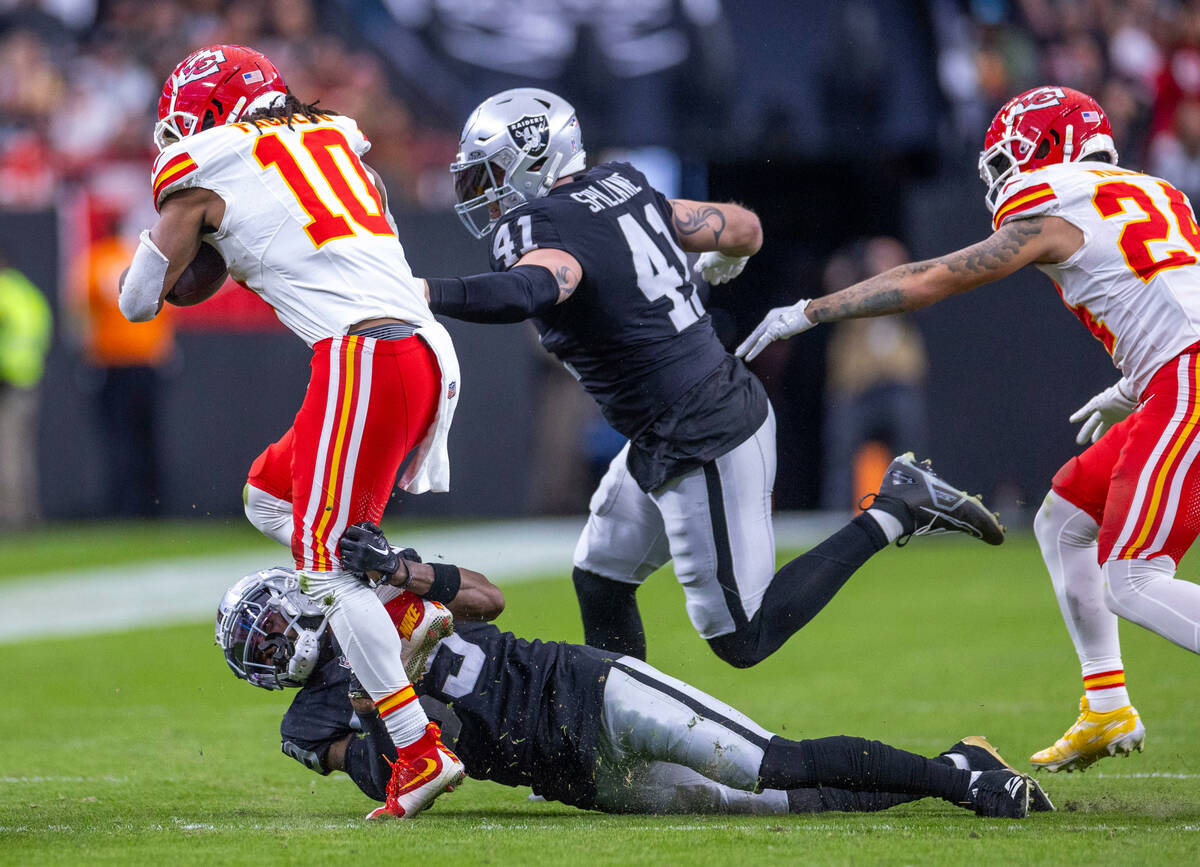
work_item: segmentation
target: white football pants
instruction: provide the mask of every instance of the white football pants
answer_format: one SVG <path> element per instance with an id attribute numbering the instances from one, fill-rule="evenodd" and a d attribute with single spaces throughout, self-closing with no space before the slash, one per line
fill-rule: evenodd
<path id="1" fill-rule="evenodd" d="M 752 437 L 705 466 L 675 478 L 649 494 L 642 491 L 625 467 L 629 444 L 614 458 L 591 500 L 589 519 L 575 549 L 574 566 L 616 581 L 638 584 L 672 558 L 676 576 L 684 590 L 687 613 L 698 633 L 706 639 L 734 632 L 754 616 L 776 569 L 771 504 L 776 465 L 774 412 L 769 409 L 767 418 Z"/>

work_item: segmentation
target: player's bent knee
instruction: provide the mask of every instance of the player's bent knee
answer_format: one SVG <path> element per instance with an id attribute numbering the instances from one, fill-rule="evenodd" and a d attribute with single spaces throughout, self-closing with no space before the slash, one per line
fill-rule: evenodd
<path id="1" fill-rule="evenodd" d="M 248 483 L 243 490 L 244 510 L 247 518 L 253 526 L 265 535 L 290 548 L 293 531 L 293 512 L 291 503 L 276 497 Z"/>
<path id="2" fill-rule="evenodd" d="M 721 660 L 736 668 L 743 669 L 752 667 L 770 655 L 760 650 L 757 630 L 753 630 L 749 626 L 734 632 L 708 639 L 710 647 Z"/>
<path id="3" fill-rule="evenodd" d="M 1051 551 L 1062 545 L 1081 548 L 1093 545 L 1098 541 L 1099 525 L 1089 514 L 1056 491 L 1048 492 L 1034 519 L 1033 527 L 1036 538 L 1043 552 Z"/>
<path id="4" fill-rule="evenodd" d="M 1046 496 L 1034 517 L 1033 528 L 1035 536 L 1040 546 L 1044 549 L 1054 542 L 1059 523 L 1056 519 L 1056 503 L 1057 497 L 1052 490 Z"/>

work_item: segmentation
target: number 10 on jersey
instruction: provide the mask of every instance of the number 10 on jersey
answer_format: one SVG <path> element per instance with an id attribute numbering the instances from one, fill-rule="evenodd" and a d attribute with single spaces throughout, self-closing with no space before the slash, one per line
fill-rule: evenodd
<path id="1" fill-rule="evenodd" d="M 359 159 L 340 130 L 326 126 L 304 131 L 300 137 L 301 143 L 315 164 L 321 176 L 344 210 L 344 215 L 335 212 L 324 200 L 292 152 L 276 133 L 259 136 L 252 150 L 262 168 L 274 167 L 309 218 L 304 228 L 314 245 L 319 248 L 328 241 L 353 236 L 356 232 L 347 217 L 371 235 L 394 235 L 379 194 Z M 365 203 L 353 188 L 334 155 L 336 150 L 343 153 L 365 188 L 371 202 Z"/>

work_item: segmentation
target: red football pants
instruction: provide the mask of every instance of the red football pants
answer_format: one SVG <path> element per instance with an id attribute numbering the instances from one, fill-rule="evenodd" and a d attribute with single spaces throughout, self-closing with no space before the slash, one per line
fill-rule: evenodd
<path id="1" fill-rule="evenodd" d="M 1157 371 L 1141 397 L 1141 406 L 1126 419 L 1113 427 L 1083 453 L 1067 462 L 1053 478 L 1052 490 L 1099 522 L 1098 562 L 1170 556 L 1176 565 L 1200 532 L 1200 424 L 1200 399 L 1196 396 L 1200 378 L 1200 352 L 1192 347 Z"/>
<path id="2" fill-rule="evenodd" d="M 340 568 L 335 548 L 347 526 L 361 521 L 378 522 L 391 495 L 400 466 L 410 450 L 422 441 L 436 415 L 441 376 L 434 352 L 417 336 L 395 341 L 350 336 L 324 339 L 313 346 L 312 372 L 305 398 L 290 430 L 256 459 L 249 472 L 249 484 L 293 504 L 292 552 L 297 568 L 324 572 Z"/>

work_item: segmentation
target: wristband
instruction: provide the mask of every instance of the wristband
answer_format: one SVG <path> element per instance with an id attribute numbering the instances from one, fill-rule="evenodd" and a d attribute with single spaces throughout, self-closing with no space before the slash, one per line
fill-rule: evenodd
<path id="1" fill-rule="evenodd" d="M 459 568 L 452 564 L 430 563 L 434 573 L 433 582 L 428 590 L 423 594 L 425 599 L 445 604 L 451 602 L 458 594 L 461 583 L 461 574 Z"/>

